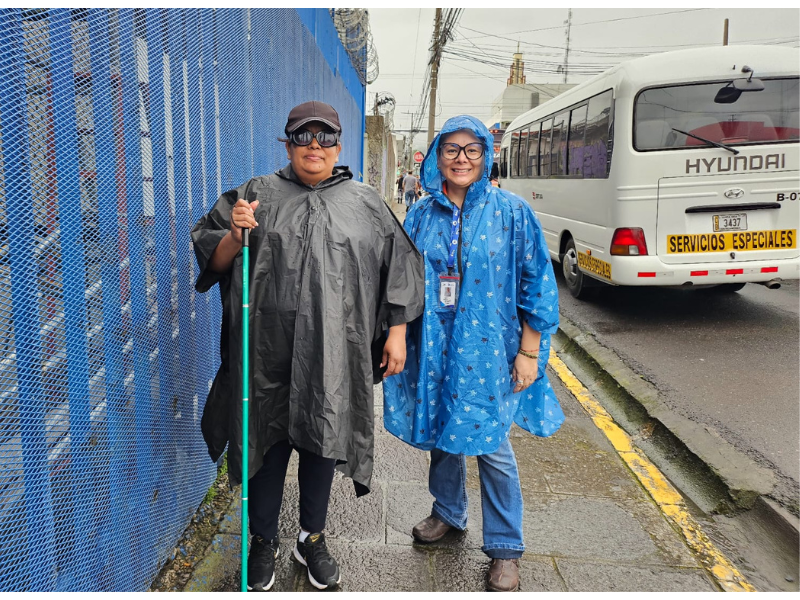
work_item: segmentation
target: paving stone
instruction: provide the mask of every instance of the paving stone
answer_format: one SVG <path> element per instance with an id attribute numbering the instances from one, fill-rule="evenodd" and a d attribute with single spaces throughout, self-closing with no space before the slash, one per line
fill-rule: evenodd
<path id="1" fill-rule="evenodd" d="M 658 507 L 651 501 L 640 502 L 632 500 L 623 500 L 619 503 L 639 522 L 658 548 L 663 561 L 670 566 L 695 568 L 701 566 L 692 551 L 688 548 L 682 535 L 673 528 L 663 515 Z"/>
<path id="2" fill-rule="evenodd" d="M 551 591 L 566 591 L 566 587 L 562 579 L 556 570 L 552 559 L 548 557 L 537 557 L 526 554 L 520 560 L 519 566 L 520 574 L 520 591 L 536 592 Z"/>
<path id="3" fill-rule="evenodd" d="M 373 387 L 374 407 L 374 422 L 375 426 L 374 431 L 376 438 L 379 436 L 385 435 L 392 436 L 384 427 L 383 414 L 383 404 L 384 400 L 382 384 L 379 384 Z"/>
<path id="4" fill-rule="evenodd" d="M 226 585 L 228 581 L 238 580 L 240 578 L 241 554 L 240 535 L 216 534 L 212 540 L 203 557 L 195 567 L 191 578 L 185 587 L 185 591 L 192 592 L 203 592 L 212 591 Z"/>
<path id="5" fill-rule="evenodd" d="M 644 500 L 649 497 L 635 480 L 605 436 L 589 419 L 577 419 L 565 423 L 553 436 L 546 438 L 537 438 L 528 434 L 523 437 L 514 437 L 513 442 L 520 472 L 521 481 L 534 480 L 541 476 L 546 482 L 546 486 L 551 492 L 587 496 L 623 497 Z M 523 491 L 544 491 L 536 485 L 527 487 Z"/>
<path id="6" fill-rule="evenodd" d="M 373 394 L 375 410 L 375 414 L 382 414 L 384 397 L 383 392 L 383 385 L 384 384 L 380 383 L 373 386 Z"/>
<path id="7" fill-rule="evenodd" d="M 411 531 L 415 524 L 430 514 L 433 498 L 428 491 L 428 484 L 411 484 L 389 483 L 387 488 L 386 540 L 386 544 L 409 545 L 413 543 Z"/>
<path id="8" fill-rule="evenodd" d="M 287 467 L 287 471 L 286 480 L 295 479 L 297 478 L 297 476 L 299 465 L 299 454 L 295 451 L 293 451 L 290 456 L 290 459 Z"/>
<path id="9" fill-rule="evenodd" d="M 566 582 L 569 591 L 580 592 L 702 592 L 718 591 L 702 569 L 691 569 L 669 568 L 647 565 L 619 565 L 604 563 L 588 562 L 565 559 L 556 559 L 559 571 Z"/>
<path id="10" fill-rule="evenodd" d="M 564 385 L 553 369 L 548 364 L 547 371 L 547 376 L 555 392 L 566 418 L 566 422 L 575 419 L 589 419 L 590 417 L 585 411 L 580 403 Z"/>
<path id="11" fill-rule="evenodd" d="M 380 411 L 376 406 L 376 411 L 374 419 L 374 432 L 376 439 L 380 436 L 391 436 L 391 434 L 385 429 L 383 420 L 382 409 Z"/>
<path id="12" fill-rule="evenodd" d="M 433 552 L 434 578 L 437 591 L 470 592 L 485 591 L 485 579 L 490 560 L 484 553 L 472 551 L 468 552 L 439 551 Z M 565 591 L 565 587 L 554 566 L 552 559 L 543 557 L 533 557 L 523 556 L 520 562 L 520 591 Z"/>
<path id="13" fill-rule="evenodd" d="M 419 450 L 405 443 L 393 436 L 375 436 L 375 455 L 373 475 L 373 483 L 378 480 L 385 481 L 418 482 L 427 484 L 429 466 L 426 452 Z"/>
<path id="14" fill-rule="evenodd" d="M 591 558 L 611 560 L 662 564 L 666 562 L 660 551 L 633 512 L 622 503 L 611 499 L 552 496 L 541 496 L 526 499 L 524 519 L 524 537 L 527 549 L 532 554 L 562 557 Z"/>
<path id="15" fill-rule="evenodd" d="M 219 532 L 240 535 L 241 533 L 241 494 L 237 492 L 228 507 L 226 508 L 225 513 L 220 521 Z"/>

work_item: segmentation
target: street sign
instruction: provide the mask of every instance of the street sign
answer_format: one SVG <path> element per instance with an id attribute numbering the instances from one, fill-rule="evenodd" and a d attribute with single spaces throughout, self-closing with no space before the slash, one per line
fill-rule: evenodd
<path id="1" fill-rule="evenodd" d="M 414 154 L 413 158 L 415 163 L 420 163 L 422 162 L 424 157 L 422 153 L 418 151 Z"/>

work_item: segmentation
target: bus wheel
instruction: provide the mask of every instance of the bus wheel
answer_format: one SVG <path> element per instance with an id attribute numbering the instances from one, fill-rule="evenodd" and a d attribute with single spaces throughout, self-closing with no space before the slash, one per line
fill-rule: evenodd
<path id="1" fill-rule="evenodd" d="M 729 284 L 722 284 L 715 286 L 712 290 L 716 292 L 723 293 L 733 293 L 737 292 L 741 290 L 745 287 L 746 283 L 731 283 Z"/>
<path id="2" fill-rule="evenodd" d="M 572 296 L 578 299 L 585 299 L 590 296 L 594 289 L 587 286 L 586 278 L 580 270 L 578 266 L 577 255 L 573 238 L 569 238 L 566 244 L 564 253 L 561 257 L 561 263 L 566 285 Z"/>

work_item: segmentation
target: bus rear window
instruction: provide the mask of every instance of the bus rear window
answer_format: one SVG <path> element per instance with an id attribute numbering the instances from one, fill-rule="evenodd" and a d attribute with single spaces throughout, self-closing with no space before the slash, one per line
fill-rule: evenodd
<path id="1" fill-rule="evenodd" d="M 727 81 L 654 88 L 641 91 L 636 100 L 634 118 L 634 146 L 638 151 L 708 147 L 707 140 L 728 145 L 738 145 L 797 141 L 800 137 L 800 124 L 798 118 L 798 79 L 763 79 L 764 90 L 743 92 L 733 103 L 716 103 L 715 98 Z"/>

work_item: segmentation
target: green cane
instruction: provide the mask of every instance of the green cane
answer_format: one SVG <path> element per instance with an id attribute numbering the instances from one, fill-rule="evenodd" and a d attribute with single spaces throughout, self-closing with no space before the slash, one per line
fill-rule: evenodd
<path id="1" fill-rule="evenodd" d="M 249 229 L 242 229 L 242 250 L 243 254 L 242 277 L 242 394 L 242 480 L 241 515 L 242 530 L 241 537 L 241 592 L 247 592 L 248 526 L 248 490 L 249 468 Z"/>

